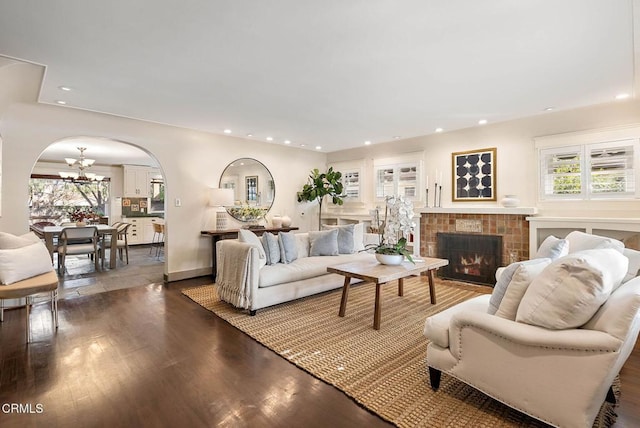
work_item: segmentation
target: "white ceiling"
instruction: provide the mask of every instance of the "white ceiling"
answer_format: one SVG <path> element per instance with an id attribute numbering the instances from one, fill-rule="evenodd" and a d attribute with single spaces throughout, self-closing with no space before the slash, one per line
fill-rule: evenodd
<path id="1" fill-rule="evenodd" d="M 539 114 L 547 107 L 562 110 L 612 101 L 616 93 L 634 93 L 633 0 L 456 0 L 264 1 L 230 0 L 111 0 L 103 2 L 76 0 L 39 2 L 0 0 L 0 54 L 45 65 L 47 69 L 40 97 L 43 104 L 65 100 L 68 106 L 218 133 L 230 128 L 233 135 L 264 141 L 269 135 L 277 145 L 289 139 L 292 146 L 321 147 L 323 152 L 361 146 L 366 139 L 376 143 L 429 134 L 441 126 L 445 131 L 475 126 L 481 118 L 490 123 Z M 73 88 L 69 93 L 59 89 L 60 85 Z"/>
<path id="2" fill-rule="evenodd" d="M 86 158 L 96 160 L 95 165 L 120 165 L 124 164 L 137 165 L 143 165 L 157 167 L 159 166 L 158 162 L 145 151 L 130 144 L 109 139 L 105 139 L 88 137 L 74 137 L 58 141 L 48 146 L 40 155 L 39 161 L 44 162 L 53 162 L 64 163 L 65 158 L 72 158 L 78 160 L 80 155 L 79 147 L 85 147 L 84 154 Z"/>

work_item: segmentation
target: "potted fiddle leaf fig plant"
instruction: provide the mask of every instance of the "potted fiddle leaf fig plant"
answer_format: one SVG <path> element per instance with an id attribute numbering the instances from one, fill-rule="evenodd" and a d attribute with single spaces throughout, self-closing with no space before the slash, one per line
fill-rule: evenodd
<path id="1" fill-rule="evenodd" d="M 322 204 L 326 196 L 330 197 L 333 204 L 339 205 L 343 205 L 346 194 L 343 194 L 343 185 L 341 180 L 342 176 L 341 172 L 333 170 L 331 166 L 326 172 L 322 173 L 316 168 L 312 170 L 307 182 L 303 187 L 302 191 L 298 192 L 297 197 L 298 202 L 311 202 L 316 201 L 319 203 L 318 218 L 318 229 L 321 229 Z"/>
<path id="2" fill-rule="evenodd" d="M 402 263 L 405 258 L 414 264 L 411 252 L 407 248 L 407 238 L 413 232 L 415 225 L 413 218 L 414 215 L 412 202 L 401 196 L 386 197 L 385 216 L 384 225 L 379 236 L 379 244 L 368 244 L 364 249 L 374 250 L 377 259 L 380 263 L 393 265 Z"/>

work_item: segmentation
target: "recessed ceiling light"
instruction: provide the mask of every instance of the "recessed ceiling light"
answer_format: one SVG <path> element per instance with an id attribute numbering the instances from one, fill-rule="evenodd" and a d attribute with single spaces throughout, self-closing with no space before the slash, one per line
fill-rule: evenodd
<path id="1" fill-rule="evenodd" d="M 323 148 L 320 146 L 316 146 L 315 148 L 316 150 L 320 150 Z"/>
<path id="2" fill-rule="evenodd" d="M 621 93 L 617 95 L 616 95 L 615 99 L 617 100 L 621 100 L 626 99 L 630 97 L 630 94 L 626 93 Z"/>
<path id="3" fill-rule="evenodd" d="M 230 134 L 233 132 L 229 129 L 225 129 L 223 132 L 226 134 Z"/>
<path id="4" fill-rule="evenodd" d="M 63 91 L 71 91 L 72 89 L 70 87 L 66 86 L 59 86 L 59 89 Z"/>
<path id="5" fill-rule="evenodd" d="M 486 119 L 482 119 L 478 121 L 479 126 L 480 125 L 484 125 L 488 123 L 488 121 Z"/>
<path id="6" fill-rule="evenodd" d="M 554 109 L 554 107 L 548 107 L 543 110 L 545 111 L 553 111 Z"/>
<path id="7" fill-rule="evenodd" d="M 248 133 L 247 135 L 246 133 L 247 137 L 251 137 L 254 135 L 252 133 Z"/>
<path id="8" fill-rule="evenodd" d="M 435 129 L 436 134 L 437 133 L 439 133 L 443 132 L 443 128 L 439 128 L 441 127 Z"/>
<path id="9" fill-rule="evenodd" d="M 368 140 L 363 143 L 366 145 L 371 145 L 371 141 Z"/>
<path id="10" fill-rule="evenodd" d="M 305 147 L 305 144 L 300 144 L 300 147 Z"/>
<path id="11" fill-rule="evenodd" d="M 66 101 L 61 100 L 57 100 L 56 103 L 62 105 L 66 105 Z"/>
<path id="12" fill-rule="evenodd" d="M 285 139 L 284 144 L 288 145 L 292 143 L 291 142 L 290 140 L 286 140 Z"/>
<path id="13" fill-rule="evenodd" d="M 265 138 L 267 139 L 265 140 L 269 141 L 273 141 L 273 137 L 269 137 L 271 136 Z"/>
<path id="14" fill-rule="evenodd" d="M 392 138 L 397 140 L 401 138 L 400 136 L 395 136 Z"/>

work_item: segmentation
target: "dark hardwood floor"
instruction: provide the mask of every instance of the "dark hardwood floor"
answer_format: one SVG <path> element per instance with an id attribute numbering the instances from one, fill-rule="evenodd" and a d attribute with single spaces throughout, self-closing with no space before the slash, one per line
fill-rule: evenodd
<path id="1" fill-rule="evenodd" d="M 59 302 L 60 326 L 56 334 L 52 330 L 50 309 L 44 304 L 34 306 L 32 317 L 33 343 L 27 346 L 24 340 L 25 309 L 5 310 L 5 320 L 0 329 L 0 427 L 242 427 L 357 427 L 391 426 L 361 407 L 341 392 L 299 369 L 180 294 L 182 288 L 210 283 L 208 276 L 164 285 L 158 283 L 122 288 L 95 294 L 70 293 Z M 640 350 L 636 349 L 622 371 L 622 398 L 616 427 L 640 426 Z M 92 273 L 89 286 L 101 281 L 111 281 L 108 272 Z M 11 404 L 21 405 L 22 413 L 11 411 Z"/>

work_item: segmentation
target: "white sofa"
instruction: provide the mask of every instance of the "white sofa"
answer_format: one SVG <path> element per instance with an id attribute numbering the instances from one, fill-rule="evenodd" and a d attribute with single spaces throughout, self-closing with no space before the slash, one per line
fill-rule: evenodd
<path id="1" fill-rule="evenodd" d="M 341 254 L 333 256 L 309 256 L 310 244 L 308 233 L 296 233 L 297 259 L 288 264 L 280 263 L 266 266 L 260 256 L 259 245 L 233 240 L 222 240 L 217 243 L 217 271 L 216 281 L 220 298 L 236 307 L 249 310 L 250 315 L 255 315 L 256 310 L 330 290 L 343 287 L 345 277 L 327 272 L 327 267 L 348 262 L 373 258 L 373 254 L 357 251 L 352 254 Z M 366 243 L 377 242 L 377 234 L 363 234 L 363 242 L 357 248 L 362 249 Z"/>
<path id="2" fill-rule="evenodd" d="M 583 251 L 589 248 L 604 248 L 607 253 L 623 260 L 622 253 L 632 260 L 615 268 L 617 281 L 623 283 L 612 292 L 601 306 L 595 305 L 595 314 L 585 323 L 577 327 L 565 328 L 547 328 L 528 323 L 520 318 L 521 307 L 533 286 L 529 285 L 518 307 L 517 321 L 488 313 L 491 295 L 483 295 L 458 304 L 426 320 L 424 334 L 430 341 L 427 350 L 427 359 L 432 389 L 437 390 L 440 383 L 440 372 L 445 372 L 511 407 L 554 426 L 563 427 L 591 427 L 604 400 L 615 400 L 610 386 L 633 349 L 640 329 L 640 277 L 636 277 L 640 253 L 632 250 L 623 250 L 603 237 L 573 235 L 574 253 L 563 258 L 586 260 Z M 551 282 L 563 276 L 552 269 L 546 273 L 544 269 L 541 273 L 534 274 L 532 281 L 544 275 L 551 278 Z M 602 270 L 611 265 L 608 261 L 592 259 L 592 263 Z M 567 265 L 559 259 L 547 265 L 565 269 Z M 514 275 L 510 287 L 521 278 Z M 584 276 L 576 275 L 576 281 L 582 281 Z M 579 315 L 579 310 L 566 316 Z M 571 294 L 577 293 L 571 287 Z"/>

